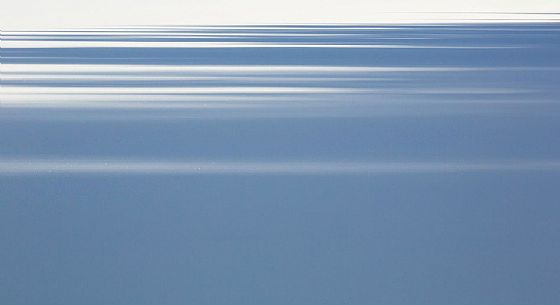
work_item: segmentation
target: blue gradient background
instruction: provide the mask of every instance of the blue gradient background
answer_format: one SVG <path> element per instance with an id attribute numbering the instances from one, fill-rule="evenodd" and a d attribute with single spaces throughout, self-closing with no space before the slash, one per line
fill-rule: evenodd
<path id="1" fill-rule="evenodd" d="M 491 305 L 560 304 L 560 221 L 560 168 L 515 169 L 516 162 L 560 160 L 560 93 L 560 27 L 557 23 L 502 24 L 394 25 L 372 30 L 370 26 L 268 26 L 261 28 L 197 28 L 193 31 L 219 37 L 174 37 L 193 30 L 176 26 L 157 30 L 165 36 L 105 33 L 3 33 L 4 44 L 35 40 L 36 46 L 2 48 L 2 101 L 0 109 L 0 201 L 0 304 L 19 305 L 121 304 L 352 305 L 362 304 Z M 35 162 L 55 159 L 78 163 L 82 160 L 208 161 L 213 162 L 256 161 L 274 164 L 282 161 L 359 162 L 512 162 L 513 170 L 431 172 L 343 173 L 149 173 L 48 170 L 32 172 L 6 170 L 12 160 Z M 191 88 L 339 88 L 341 93 L 252 93 L 222 94 L 210 92 L 199 95 L 215 99 L 182 109 L 195 94 L 160 94 L 153 101 L 133 88 L 160 90 Z M 103 92 L 117 87 L 133 96 L 128 106 L 113 108 L 126 97 L 106 92 L 102 101 L 89 92 L 71 95 L 72 90 L 93 89 Z M 328 67 L 393 67 L 403 71 L 334 72 Z M 218 42 L 212 48 L 168 47 L 169 42 Z M 279 67 L 325 67 L 324 72 L 274 71 Z M 256 72 L 205 69 L 205 67 L 262 67 Z M 134 65 L 148 69 L 117 73 L 106 66 L 116 68 Z M 162 44 L 156 47 L 122 46 L 123 42 L 142 43 L 155 41 Z M 233 42 L 267 45 L 230 48 L 218 43 Z M 78 44 L 59 47 L 44 47 L 40 44 L 54 41 Z M 56 72 L 67 65 L 91 65 L 75 71 Z M 60 95 L 47 99 L 44 90 L 61 89 Z M 87 47 L 90 41 L 113 43 L 100 47 Z M 179 69 L 202 65 L 201 72 L 183 71 Z M 30 87 L 35 95 L 19 102 Z M 300 46 L 277 48 L 282 42 Z M 33 73 L 34 64 L 47 70 Z M 360 48 L 360 45 L 376 45 L 384 48 Z M 28 72 L 17 71 L 18 67 L 31 67 Z M 33 103 L 44 98 L 51 104 Z M 282 33 L 281 37 L 261 34 Z"/>

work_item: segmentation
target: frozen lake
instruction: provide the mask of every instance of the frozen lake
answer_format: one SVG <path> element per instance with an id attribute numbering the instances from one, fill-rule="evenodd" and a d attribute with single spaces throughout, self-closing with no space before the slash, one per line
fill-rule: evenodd
<path id="1" fill-rule="evenodd" d="M 359 304 L 492 305 L 558 304 L 560 275 L 560 23 L 498 23 L 494 24 L 213 26 L 136 27 L 2 33 L 0 126 L 0 303 L 55 305 L 141 304 L 246 305 L 355 305 Z"/>

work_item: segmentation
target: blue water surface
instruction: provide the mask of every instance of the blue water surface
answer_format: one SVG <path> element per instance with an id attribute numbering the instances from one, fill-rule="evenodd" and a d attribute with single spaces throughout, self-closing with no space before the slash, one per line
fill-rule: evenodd
<path id="1" fill-rule="evenodd" d="M 0 305 L 178 305 L 355 305 L 372 304 L 395 305 L 551 305 L 560 304 L 560 86 L 560 26 L 556 23 L 527 23 L 390 25 L 305 25 L 198 27 L 175 26 L 3 33 L 0 126 Z"/>

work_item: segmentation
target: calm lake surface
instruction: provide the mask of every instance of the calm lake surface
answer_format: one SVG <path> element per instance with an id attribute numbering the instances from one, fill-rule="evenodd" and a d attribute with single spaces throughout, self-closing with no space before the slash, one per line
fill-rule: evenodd
<path id="1" fill-rule="evenodd" d="M 390 25 L 170 26 L 2 32 L 0 116 L 0 303 L 15 305 L 184 304 L 203 305 L 347 305 L 370 304 L 399 305 L 551 305 L 560 303 L 560 58 L 560 23 L 527 23 Z"/>

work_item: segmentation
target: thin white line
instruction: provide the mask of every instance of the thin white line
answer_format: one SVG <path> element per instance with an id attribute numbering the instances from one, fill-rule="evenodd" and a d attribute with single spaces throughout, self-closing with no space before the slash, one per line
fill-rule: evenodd
<path id="1" fill-rule="evenodd" d="M 141 160 L 131 161 L 125 160 L 0 160 L 0 175 L 38 174 L 170 174 L 192 175 L 197 174 L 250 174 L 265 175 L 284 174 L 303 175 L 326 174 L 427 174 L 450 173 L 485 172 L 512 172 L 539 171 L 556 172 L 560 171 L 560 161 L 507 161 L 485 162 L 338 162 L 307 162 L 303 161 L 289 162 L 229 161 L 163 161 Z"/>
<path id="2" fill-rule="evenodd" d="M 313 87 L 243 87 L 239 86 L 219 87 L 82 87 L 34 87 L 12 86 L 2 86 L 2 94 L 10 95 L 31 94 L 93 94 L 97 93 L 110 94 L 127 94 L 131 93 L 136 94 L 275 94 L 298 93 L 337 93 L 360 92 L 368 92 L 359 89 L 347 88 Z"/>
<path id="3" fill-rule="evenodd" d="M 71 73 L 84 72 L 181 72 L 213 72 L 224 73 L 241 72 L 245 73 L 252 72 L 262 72 L 266 73 L 277 72 L 450 72 L 473 71 L 488 71 L 501 70 L 504 68 L 472 67 L 413 67 L 405 66 L 401 67 L 383 66 L 313 66 L 267 65 L 177 65 L 173 66 L 165 65 L 118 65 L 102 64 L 98 65 L 84 64 L 2 64 L 3 72 L 44 72 L 48 73 L 57 72 L 67 72 Z"/>
<path id="4" fill-rule="evenodd" d="M 424 45 L 402 44 L 331 44 L 279 43 L 253 42 L 249 43 L 239 42 L 228 42 L 224 41 L 214 42 L 177 42 L 173 41 L 163 42 L 151 42 L 101 41 L 63 41 L 9 40 L 3 42 L 2 48 L 6 49 L 15 48 L 75 48 L 98 47 L 151 47 L 174 48 L 342 48 L 393 49 L 509 49 L 526 48 L 531 46 L 466 46 L 444 45 Z"/>

